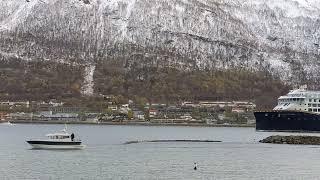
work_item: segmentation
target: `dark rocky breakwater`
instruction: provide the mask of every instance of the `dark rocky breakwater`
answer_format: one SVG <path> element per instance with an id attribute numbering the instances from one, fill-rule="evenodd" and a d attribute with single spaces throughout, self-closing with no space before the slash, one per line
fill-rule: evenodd
<path id="1" fill-rule="evenodd" d="M 320 145 L 320 137 L 318 136 L 284 136 L 276 135 L 274 136 L 270 136 L 264 139 L 259 141 L 259 142 L 264 143 L 284 144 L 297 144 L 314 145 Z"/>

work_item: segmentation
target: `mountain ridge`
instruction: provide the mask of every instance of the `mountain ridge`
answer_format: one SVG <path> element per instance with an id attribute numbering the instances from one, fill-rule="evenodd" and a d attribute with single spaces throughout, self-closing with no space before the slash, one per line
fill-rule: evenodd
<path id="1" fill-rule="evenodd" d="M 98 64 L 102 61 L 120 59 L 125 72 L 138 67 L 173 67 L 183 70 L 231 69 L 245 69 L 253 72 L 266 71 L 290 85 L 307 84 L 316 87 L 320 76 L 318 69 L 320 26 L 320 19 L 319 6 L 316 1 L 296 0 L 289 0 L 281 2 L 274 0 L 253 1 L 237 0 L 175 0 L 171 1 L 167 0 L 95 0 L 85 1 L 31 0 L 27 1 L 5 0 L 0 5 L 0 36 L 2 40 L 0 44 L 0 53 L 4 59 L 15 57 L 28 60 L 70 64 L 74 66 L 84 66 L 82 74 L 81 92 L 88 95 L 101 92 L 95 85 L 101 73 L 96 71 Z"/>

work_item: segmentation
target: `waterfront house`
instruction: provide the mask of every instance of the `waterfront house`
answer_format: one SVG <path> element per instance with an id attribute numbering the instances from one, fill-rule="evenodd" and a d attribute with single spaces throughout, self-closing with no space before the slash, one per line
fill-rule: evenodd
<path id="1" fill-rule="evenodd" d="M 54 113 L 76 113 L 83 112 L 84 110 L 84 108 L 78 107 L 67 107 L 60 106 L 56 107 L 51 107 L 48 109 Z"/>
<path id="2" fill-rule="evenodd" d="M 150 118 L 154 118 L 156 115 L 157 117 L 158 111 L 155 109 L 150 109 L 149 112 L 149 116 Z"/>
<path id="3" fill-rule="evenodd" d="M 3 121 L 7 119 L 7 113 L 5 112 L 0 112 L 0 121 Z"/>
<path id="4" fill-rule="evenodd" d="M 33 116 L 33 113 L 26 113 L 22 112 L 19 112 L 15 113 L 10 113 L 7 115 L 7 119 L 10 120 L 32 120 Z"/>
<path id="5" fill-rule="evenodd" d="M 51 111 L 43 111 L 39 113 L 40 114 L 36 116 L 40 118 L 40 120 L 48 121 L 50 120 L 61 121 L 79 121 L 80 119 L 78 114 L 74 113 L 54 113 Z"/>
<path id="6" fill-rule="evenodd" d="M 256 120 L 254 119 L 247 119 L 247 124 L 252 125 L 256 124 Z"/>
<path id="7" fill-rule="evenodd" d="M 145 120 L 144 114 L 145 115 L 143 111 L 135 110 L 134 109 L 133 114 L 134 118 L 140 120 Z"/>
<path id="8" fill-rule="evenodd" d="M 179 117 L 182 119 L 188 120 L 192 120 L 193 119 L 191 115 L 189 114 L 185 114 Z"/>
<path id="9" fill-rule="evenodd" d="M 94 122 L 98 122 L 101 115 L 101 113 L 85 113 L 85 120 L 87 121 Z"/>
<path id="10" fill-rule="evenodd" d="M 130 104 L 125 104 L 121 105 L 121 107 L 119 108 L 119 112 L 124 114 L 128 114 L 129 110 L 130 110 L 129 105 Z"/>

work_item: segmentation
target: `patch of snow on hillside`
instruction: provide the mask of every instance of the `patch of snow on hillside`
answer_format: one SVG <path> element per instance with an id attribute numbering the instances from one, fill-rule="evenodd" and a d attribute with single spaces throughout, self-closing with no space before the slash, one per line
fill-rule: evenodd
<path id="1" fill-rule="evenodd" d="M 95 69 L 96 67 L 97 66 L 91 64 L 85 67 L 85 73 L 84 82 L 82 88 L 82 94 L 85 95 L 93 95 L 94 89 L 94 77 L 93 79 Z"/>
<path id="2" fill-rule="evenodd" d="M 39 0 L 33 0 L 29 2 L 25 1 L 16 1 L 17 5 L 18 3 L 18 8 L 13 11 L 13 13 L 0 23 L 0 31 L 3 30 L 11 30 L 18 26 L 20 24 L 24 22 L 32 11 L 33 7 L 38 3 L 41 1 Z"/>
<path id="3" fill-rule="evenodd" d="M 273 0 L 267 0 L 266 3 L 267 5 L 273 9 L 278 8 L 282 9 L 286 14 L 287 17 L 295 18 L 298 17 L 303 17 L 318 18 L 319 13 L 315 12 L 318 11 L 319 3 L 317 4 L 312 3 L 306 0 L 289 0 L 285 1 Z"/>
<path id="4" fill-rule="evenodd" d="M 134 8 L 136 1 L 137 0 L 129 0 L 127 4 L 126 14 L 125 15 L 123 20 L 122 21 L 122 25 L 120 29 L 121 33 L 123 38 L 126 38 L 127 36 L 127 31 L 129 18 L 130 18 Z"/>
<path id="5" fill-rule="evenodd" d="M 291 71 L 290 64 L 285 62 L 279 59 L 281 58 L 278 57 L 270 57 L 270 59 L 268 59 L 269 65 L 270 63 L 270 68 L 274 71 L 278 73 L 280 76 L 281 74 L 280 78 L 284 81 L 287 81 L 291 76 L 292 72 Z"/>

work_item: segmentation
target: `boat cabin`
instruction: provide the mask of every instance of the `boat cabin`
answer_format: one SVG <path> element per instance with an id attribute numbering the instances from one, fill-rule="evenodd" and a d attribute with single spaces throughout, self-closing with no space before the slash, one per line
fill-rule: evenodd
<path id="1" fill-rule="evenodd" d="M 46 135 L 49 139 L 54 140 L 73 140 L 74 138 L 74 134 L 72 133 L 73 134 L 63 133 L 55 133 L 53 134 L 48 134 Z"/>

